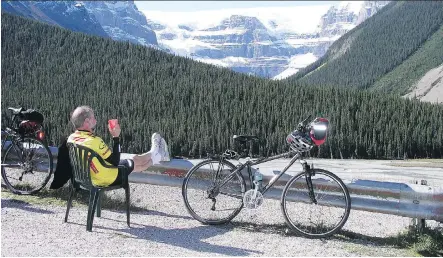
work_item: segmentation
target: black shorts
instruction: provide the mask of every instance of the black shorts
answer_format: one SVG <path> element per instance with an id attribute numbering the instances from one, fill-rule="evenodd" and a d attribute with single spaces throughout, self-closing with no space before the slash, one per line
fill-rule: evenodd
<path id="1" fill-rule="evenodd" d="M 123 183 L 123 176 L 128 177 L 130 173 L 134 170 L 134 161 L 130 159 L 122 159 L 124 160 L 120 160 L 119 165 L 122 165 L 126 167 L 126 170 L 118 169 L 118 174 L 116 180 L 109 186 L 119 185 Z"/>

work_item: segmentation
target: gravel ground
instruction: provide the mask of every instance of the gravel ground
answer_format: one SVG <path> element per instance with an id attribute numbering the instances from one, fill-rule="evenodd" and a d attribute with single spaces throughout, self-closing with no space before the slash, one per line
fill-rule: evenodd
<path id="1" fill-rule="evenodd" d="M 65 206 L 44 204 L 31 204 L 32 202 L 15 200 L 11 194 L 2 194 L 1 209 L 1 256 L 8 256 L 412 256 L 411 250 L 382 244 L 383 238 L 394 237 L 409 226 L 410 218 L 359 211 L 353 211 L 341 233 L 330 238 L 321 240 L 304 238 L 288 233 L 278 201 L 266 199 L 260 209 L 254 212 L 242 211 L 230 224 L 219 226 L 206 226 L 193 219 L 185 209 L 180 188 L 138 184 L 131 184 L 131 205 L 141 208 L 131 213 L 131 229 L 126 226 L 126 213 L 122 210 L 103 209 L 101 218 L 94 218 L 93 232 L 86 232 L 86 222 L 87 206 L 80 204 L 76 205 L 71 209 L 68 223 L 64 223 Z M 118 190 L 106 193 L 109 197 L 123 200 L 124 190 Z"/>

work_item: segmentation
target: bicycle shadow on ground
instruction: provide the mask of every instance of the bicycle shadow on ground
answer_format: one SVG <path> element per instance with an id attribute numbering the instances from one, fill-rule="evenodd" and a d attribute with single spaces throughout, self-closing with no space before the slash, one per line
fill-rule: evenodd
<path id="1" fill-rule="evenodd" d="M 371 236 L 353 232 L 348 230 L 341 230 L 337 233 L 329 237 L 316 240 L 324 242 L 330 240 L 332 240 L 354 244 L 362 244 L 367 245 L 368 242 L 377 247 L 389 247 L 397 249 L 407 249 L 417 243 L 419 235 L 415 231 L 405 228 L 405 231 L 396 235 L 385 237 L 381 237 Z M 293 231 L 285 224 L 260 224 L 249 222 L 244 222 L 234 221 L 223 226 L 229 229 L 239 229 L 251 232 L 258 232 L 270 234 L 278 234 L 285 237 L 297 237 L 304 238 Z M 443 228 L 441 227 L 437 229 L 441 233 L 435 232 L 427 232 L 435 243 L 443 243 Z M 424 256 L 443 256 L 443 244 L 440 250 L 434 251 L 430 253 L 429 251 L 422 251 L 418 250 L 417 253 Z"/>
<path id="2" fill-rule="evenodd" d="M 240 248 L 217 245 L 206 242 L 202 240 L 227 233 L 229 230 L 218 227 L 202 226 L 180 229 L 168 229 L 152 226 L 144 225 L 143 227 L 123 229 L 120 231 L 128 233 L 138 238 L 147 239 L 160 243 L 181 247 L 199 252 L 212 253 L 216 253 L 231 256 L 243 256 L 263 254 L 262 252 Z M 176 236 L 172 242 L 171 240 L 171 236 Z"/>
<path id="3" fill-rule="evenodd" d="M 21 210 L 32 212 L 44 214 L 55 214 L 53 213 L 55 212 L 33 207 L 32 206 L 30 203 L 24 201 L 13 199 L 3 199 L 2 197 L 1 201 L 1 205 L 2 209 L 4 208 L 8 208 L 23 209 Z"/>
<path id="4" fill-rule="evenodd" d="M 93 232 L 103 234 L 107 234 L 104 232 L 100 232 L 94 231 L 94 228 L 112 231 L 119 235 L 124 235 L 121 233 L 126 233 L 123 237 L 142 239 L 175 246 L 180 247 L 198 252 L 204 252 L 209 254 L 214 253 L 230 256 L 255 256 L 263 254 L 263 252 L 241 248 L 218 245 L 208 243 L 202 240 L 221 235 L 223 235 L 231 230 L 218 226 L 201 226 L 190 228 L 175 228 L 169 229 L 137 223 L 131 222 L 131 228 L 117 229 L 95 225 L 93 225 Z M 119 220 L 101 217 L 102 218 L 95 218 L 94 222 L 98 219 L 104 219 L 124 223 L 126 223 L 126 220 Z M 81 226 L 87 225 L 67 221 L 69 223 Z"/>
<path id="5" fill-rule="evenodd" d="M 233 221 L 225 225 L 226 228 L 233 229 L 239 229 L 250 232 L 258 232 L 270 234 L 277 234 L 286 237 L 295 237 L 306 238 L 298 234 L 290 229 L 285 223 L 279 224 L 259 224 L 251 222 Z M 317 239 L 321 241 L 334 240 L 357 243 L 362 240 L 366 240 L 383 243 L 386 242 L 390 242 L 386 240 L 396 237 L 389 237 L 385 238 L 381 237 L 374 237 L 361 234 L 345 230 L 341 230 L 337 233 L 329 237 Z"/>

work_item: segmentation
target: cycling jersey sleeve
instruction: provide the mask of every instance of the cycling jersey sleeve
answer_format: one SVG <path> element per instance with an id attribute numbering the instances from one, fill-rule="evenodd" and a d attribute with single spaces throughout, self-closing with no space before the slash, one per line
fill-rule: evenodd
<path id="1" fill-rule="evenodd" d="M 113 147 L 111 155 L 105 159 L 108 162 L 115 166 L 118 166 L 120 161 L 120 152 L 121 152 L 120 148 L 119 137 L 114 137 L 113 140 Z"/>

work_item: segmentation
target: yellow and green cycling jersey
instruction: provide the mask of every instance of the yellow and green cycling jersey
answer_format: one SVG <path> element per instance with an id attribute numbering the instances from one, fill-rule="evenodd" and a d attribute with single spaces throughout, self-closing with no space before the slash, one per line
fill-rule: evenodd
<path id="1" fill-rule="evenodd" d="M 107 146 L 101 138 L 97 136 L 90 132 L 78 130 L 71 134 L 66 142 L 70 143 L 74 143 L 89 148 L 98 154 L 104 160 L 110 157 L 112 153 L 111 149 Z M 103 167 L 97 158 L 93 158 L 90 166 L 91 176 L 92 183 L 97 186 L 108 186 L 113 183 L 116 179 L 118 174 L 118 168 L 109 168 Z M 107 161 L 105 161 L 106 164 L 112 166 L 112 164 Z"/>

